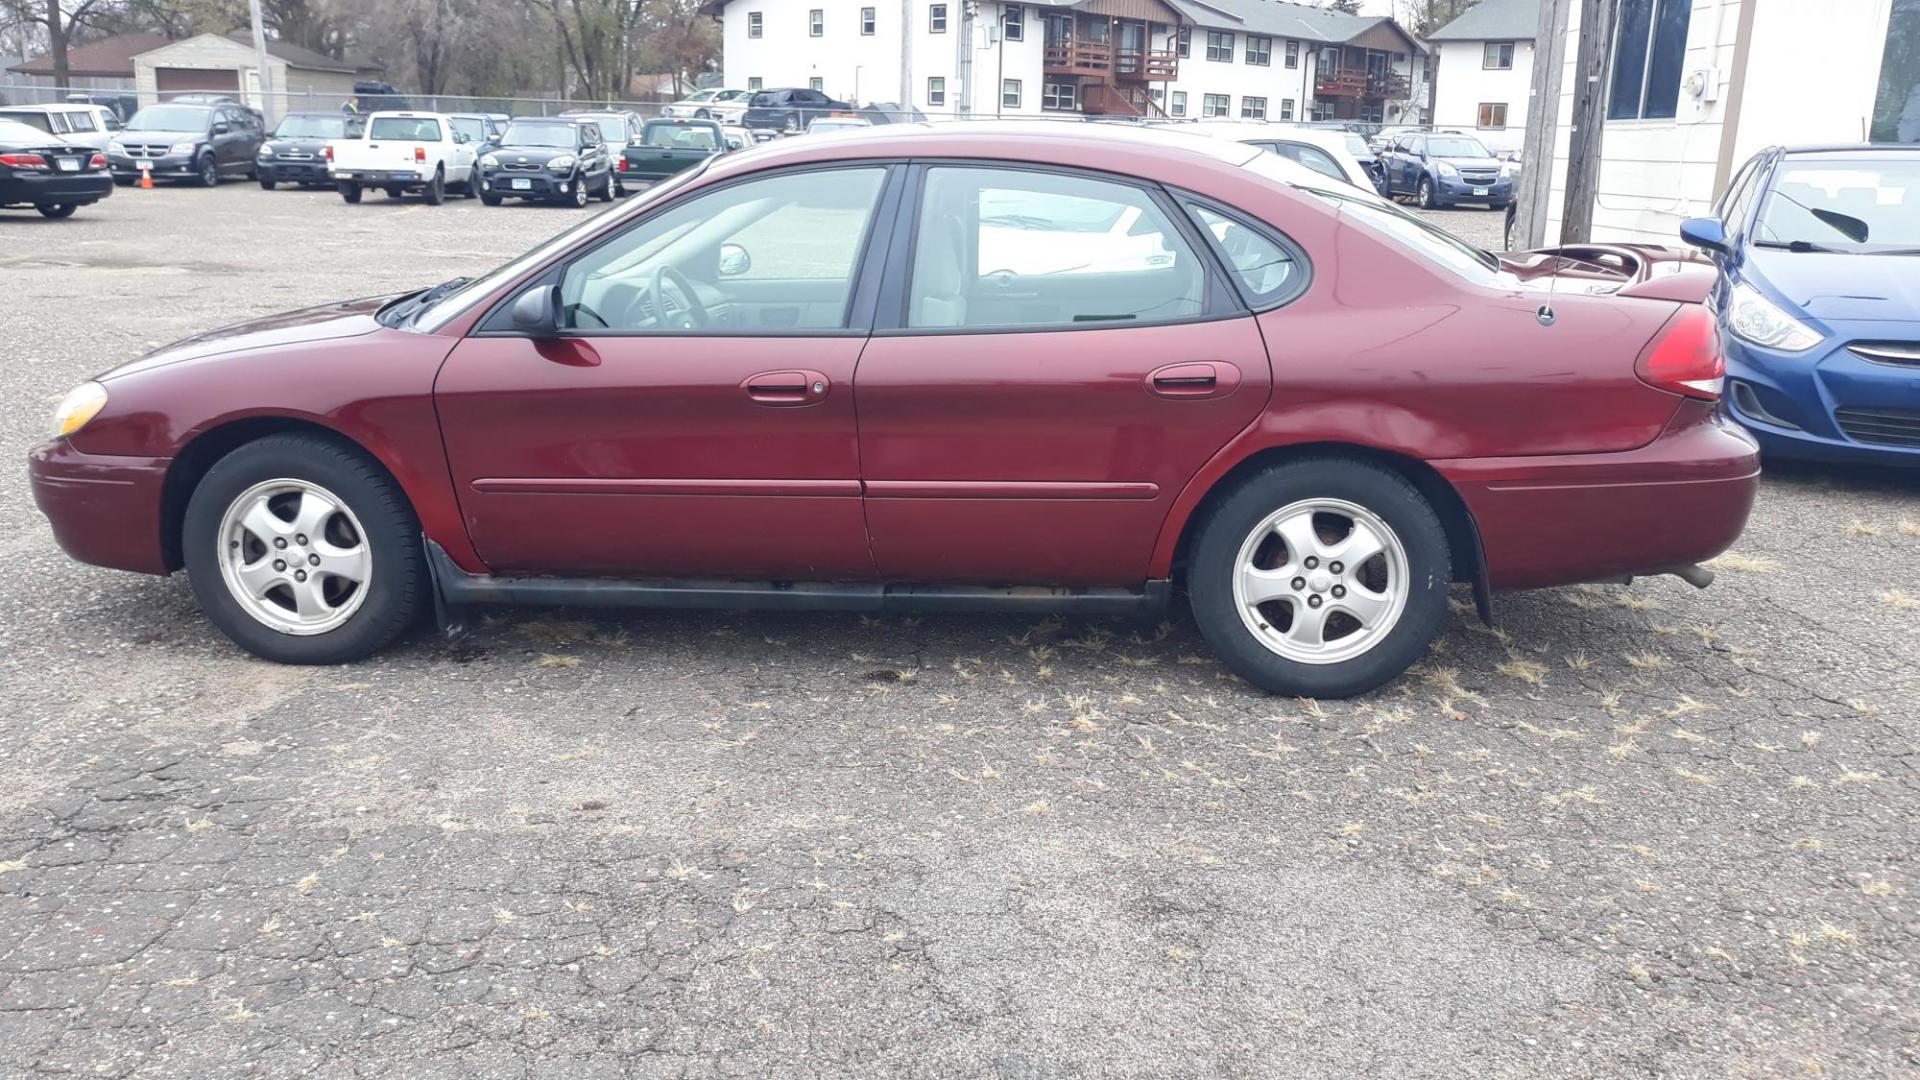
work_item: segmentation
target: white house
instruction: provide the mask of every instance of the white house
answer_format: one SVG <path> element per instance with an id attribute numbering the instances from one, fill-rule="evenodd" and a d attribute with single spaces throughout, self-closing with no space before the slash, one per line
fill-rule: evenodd
<path id="1" fill-rule="evenodd" d="M 1740 164 L 1759 150 L 1775 145 L 1920 140 L 1920 0 L 1834 0 L 1824 3 L 1771 0 L 1643 0 L 1625 5 L 1614 45 L 1591 239 L 1674 243 L 1680 220 L 1706 212 Z M 1575 3 L 1565 42 L 1547 205 L 1545 238 L 1559 238 L 1564 206 L 1580 5 Z"/>
<path id="2" fill-rule="evenodd" d="M 741 88 L 813 87 L 844 101 L 906 103 L 938 117 L 1073 114 L 1266 119 L 1340 119 L 1409 123 L 1423 114 L 1426 58 L 1423 48 L 1391 18 L 1356 16 L 1278 0 L 1047 0 L 1029 3 L 911 0 L 710 0 L 703 9 L 723 23 L 722 65 L 726 85 Z"/>
<path id="3" fill-rule="evenodd" d="M 1540 0 L 1482 0 L 1479 4 L 1428 36 L 1436 71 L 1433 92 L 1432 124 L 1437 128 L 1471 131 L 1495 151 L 1520 149 L 1524 141 L 1533 67 L 1534 45 Z"/>

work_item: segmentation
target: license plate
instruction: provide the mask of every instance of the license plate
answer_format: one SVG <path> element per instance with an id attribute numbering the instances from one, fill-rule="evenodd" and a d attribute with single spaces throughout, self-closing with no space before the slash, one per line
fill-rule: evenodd
<path id="1" fill-rule="evenodd" d="M 68 172 L 75 172 L 80 171 L 81 163 L 78 158 L 56 158 L 58 170 Z"/>
<path id="2" fill-rule="evenodd" d="M 1471 193 L 1475 196 L 1487 196 L 1489 189 L 1486 187 L 1473 187 Z"/>
<path id="3" fill-rule="evenodd" d="M 511 180 L 511 188 L 514 190 L 529 190 L 531 186 L 530 180 L 523 178 L 515 178 Z"/>
<path id="4" fill-rule="evenodd" d="M 137 161 L 136 165 L 139 171 L 146 172 L 152 170 L 152 161 L 143 159 Z"/>

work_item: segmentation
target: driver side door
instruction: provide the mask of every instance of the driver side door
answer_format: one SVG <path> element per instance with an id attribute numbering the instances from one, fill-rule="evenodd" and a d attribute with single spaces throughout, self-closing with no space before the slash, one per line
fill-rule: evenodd
<path id="1" fill-rule="evenodd" d="M 529 287 L 559 290 L 559 330 L 536 338 L 514 328 L 504 301 L 450 354 L 434 391 L 455 486 L 477 553 L 495 572 L 849 582 L 874 578 L 863 516 L 852 380 L 870 328 L 878 274 L 871 267 L 897 198 L 894 168 L 879 164 L 761 173 L 678 198 L 552 268 Z"/>

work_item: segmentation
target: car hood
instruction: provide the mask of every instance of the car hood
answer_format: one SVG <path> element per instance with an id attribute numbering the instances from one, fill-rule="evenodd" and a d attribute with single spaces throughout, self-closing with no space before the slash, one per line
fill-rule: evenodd
<path id="1" fill-rule="evenodd" d="M 517 146 L 496 146 L 491 152 L 498 156 L 502 164 L 528 163 L 533 164 L 544 164 L 559 156 L 579 156 L 581 151 L 569 148 L 529 147 Z"/>
<path id="2" fill-rule="evenodd" d="M 297 149 L 317 153 L 331 140 L 323 137 L 276 137 L 267 139 L 263 146 L 278 151 L 289 149 Z"/>
<path id="3" fill-rule="evenodd" d="M 1450 165 L 1458 169 L 1492 170 L 1497 172 L 1501 164 L 1498 159 L 1490 158 L 1466 157 L 1468 158 L 1438 158 L 1433 160 Z"/>
<path id="4" fill-rule="evenodd" d="M 381 295 L 282 313 L 203 332 L 168 345 L 101 375 L 102 381 L 144 372 L 178 362 L 315 341 L 356 336 L 371 332 L 380 326 L 373 315 L 396 297 Z"/>
<path id="5" fill-rule="evenodd" d="M 1824 321 L 1920 321 L 1920 267 L 1920 256 L 1822 253 L 1750 248 L 1747 256 L 1748 274 L 1770 286 L 1776 293 L 1811 316 Z"/>
<path id="6" fill-rule="evenodd" d="M 152 142 L 164 140 L 173 141 L 201 140 L 208 137 L 206 130 L 172 130 L 146 129 L 140 130 L 124 129 L 114 135 L 116 141 Z"/>

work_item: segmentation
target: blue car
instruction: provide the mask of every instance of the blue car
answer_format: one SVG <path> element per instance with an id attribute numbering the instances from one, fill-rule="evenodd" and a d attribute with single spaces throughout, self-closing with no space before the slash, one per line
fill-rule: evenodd
<path id="1" fill-rule="evenodd" d="M 1745 163 L 1715 208 L 1715 217 L 1690 219 L 1680 227 L 1683 239 L 1711 253 L 1722 272 L 1709 301 L 1716 312 L 1727 361 L 1726 406 L 1770 454 L 1787 457 L 1920 465 L 1920 145 L 1771 148 Z"/>
<path id="2" fill-rule="evenodd" d="M 1478 202 L 1498 211 L 1507 207 L 1513 197 L 1513 171 L 1476 138 L 1459 133 L 1415 133 L 1397 135 L 1378 157 L 1382 174 L 1382 193 L 1388 196 L 1411 195 L 1421 208 L 1442 208 L 1462 202 Z"/>

